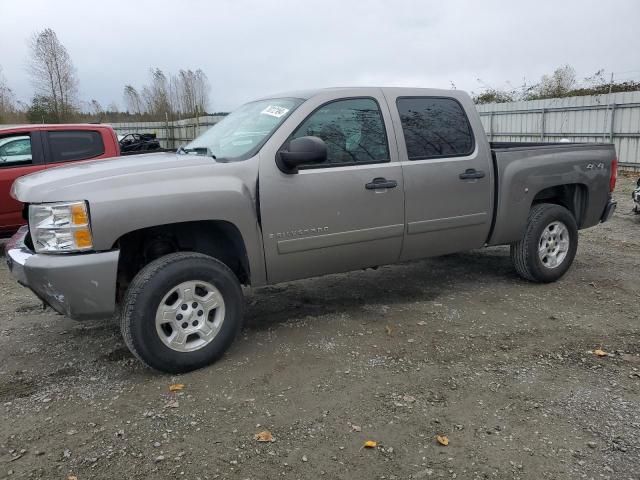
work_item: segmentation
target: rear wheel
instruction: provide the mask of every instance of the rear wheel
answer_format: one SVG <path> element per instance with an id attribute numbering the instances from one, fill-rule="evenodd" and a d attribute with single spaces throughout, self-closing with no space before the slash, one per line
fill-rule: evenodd
<path id="1" fill-rule="evenodd" d="M 554 281 L 563 276 L 570 267 L 576 254 L 578 242 L 578 231 L 574 217 L 566 208 L 553 204 L 538 204 L 533 206 L 530 212 L 527 227 L 523 239 L 511 245 L 511 257 L 517 272 L 522 277 L 531 281 L 545 283 Z"/>
<path id="2" fill-rule="evenodd" d="M 231 344 L 242 326 L 243 295 L 237 278 L 227 266 L 213 258 L 199 253 L 181 252 L 163 256 L 144 267 L 136 276 L 129 287 L 124 301 L 121 322 L 121 328 L 124 340 L 131 351 L 147 366 L 167 373 L 180 373 L 206 366 L 219 358 Z"/>

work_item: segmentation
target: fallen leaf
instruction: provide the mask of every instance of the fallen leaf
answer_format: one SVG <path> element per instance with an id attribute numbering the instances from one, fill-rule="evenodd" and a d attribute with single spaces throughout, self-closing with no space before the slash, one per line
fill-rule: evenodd
<path id="1" fill-rule="evenodd" d="M 273 436 L 270 432 L 265 430 L 258 433 L 254 435 L 254 439 L 258 441 L 259 442 L 274 442 L 275 440 Z"/>
<path id="2" fill-rule="evenodd" d="M 604 351 L 600 349 L 595 349 L 593 353 L 598 356 L 601 357 L 607 356 L 608 354 Z"/>
<path id="3" fill-rule="evenodd" d="M 436 439 L 440 445 L 446 446 L 449 444 L 449 440 L 447 436 L 436 435 Z"/>
<path id="4" fill-rule="evenodd" d="M 171 384 L 169 387 L 169 391 L 172 392 L 180 391 L 184 389 L 185 385 L 183 384 Z"/>
<path id="5" fill-rule="evenodd" d="M 377 442 L 375 441 L 368 440 L 363 444 L 363 448 L 376 448 L 377 446 Z"/>
<path id="6" fill-rule="evenodd" d="M 416 323 L 418 324 L 416 325 L 423 326 L 427 325 L 427 322 L 424 321 L 420 321 Z"/>
<path id="7" fill-rule="evenodd" d="M 352 430 L 355 432 L 361 432 L 361 427 L 356 425 L 352 425 Z"/>
<path id="8" fill-rule="evenodd" d="M 67 478 L 67 480 L 78 480 L 78 477 L 74 475 L 69 475 Z"/>
<path id="9" fill-rule="evenodd" d="M 392 330 L 390 326 L 385 326 L 385 328 L 387 335 L 391 335 L 392 334 Z"/>

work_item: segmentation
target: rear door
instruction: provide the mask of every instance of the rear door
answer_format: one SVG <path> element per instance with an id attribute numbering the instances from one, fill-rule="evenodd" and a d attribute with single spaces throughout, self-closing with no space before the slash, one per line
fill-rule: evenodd
<path id="1" fill-rule="evenodd" d="M 16 178 L 45 168 L 40 132 L 36 131 L 15 131 L 3 134 L 0 130 L 0 236 L 12 235 L 24 221 L 22 217 L 22 204 L 10 197 L 11 187 Z"/>
<path id="2" fill-rule="evenodd" d="M 405 184 L 406 208 L 406 234 L 401 256 L 403 260 L 451 253 L 481 247 L 486 241 L 492 221 L 493 167 L 487 141 L 477 115 L 469 119 L 464 111 L 475 108 L 468 96 L 457 92 L 421 90 L 412 91 L 389 89 L 386 93 L 398 134 L 399 151 Z"/>
<path id="3" fill-rule="evenodd" d="M 261 151 L 259 181 L 260 208 L 267 274 L 269 283 L 351 270 L 396 262 L 400 256 L 404 226 L 404 197 L 403 180 L 388 109 L 379 89 L 354 90 L 354 97 L 332 98 L 335 94 L 325 93 L 315 96 L 300 106 L 286 121 Z M 295 174 L 282 172 L 276 164 L 276 153 L 292 139 L 308 135 L 319 136 L 327 144 L 328 158 L 326 163 L 303 167 Z M 373 181 L 386 182 L 386 188 L 374 188 Z"/>

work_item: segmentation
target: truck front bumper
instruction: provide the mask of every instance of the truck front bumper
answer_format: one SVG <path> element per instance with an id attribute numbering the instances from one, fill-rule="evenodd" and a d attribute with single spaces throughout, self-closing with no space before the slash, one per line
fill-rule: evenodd
<path id="1" fill-rule="evenodd" d="M 20 284 L 30 289 L 44 302 L 60 313 L 76 320 L 109 317 L 115 312 L 116 280 L 119 254 L 118 250 L 97 253 L 75 254 L 36 254 L 25 245 L 25 240 L 29 230 L 24 225 L 6 244 L 6 261 L 12 274 Z"/>

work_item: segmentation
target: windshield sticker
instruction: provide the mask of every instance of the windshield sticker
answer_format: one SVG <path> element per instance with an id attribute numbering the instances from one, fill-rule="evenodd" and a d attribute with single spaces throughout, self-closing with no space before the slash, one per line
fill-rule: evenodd
<path id="1" fill-rule="evenodd" d="M 279 118 L 285 115 L 289 110 L 289 109 L 282 107 L 269 105 L 262 111 L 259 113 Z"/>

